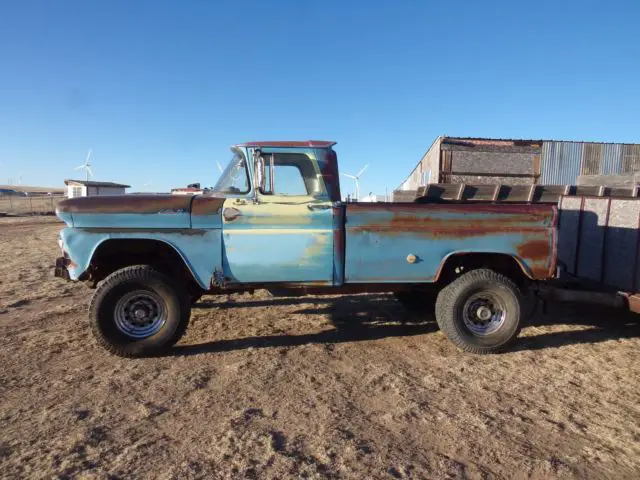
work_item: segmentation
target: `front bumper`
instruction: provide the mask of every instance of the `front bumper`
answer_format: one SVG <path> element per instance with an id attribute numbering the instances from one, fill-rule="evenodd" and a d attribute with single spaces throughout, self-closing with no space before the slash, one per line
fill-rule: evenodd
<path id="1" fill-rule="evenodd" d="M 67 280 L 70 280 L 69 272 L 67 267 L 68 267 L 71 261 L 66 255 L 62 257 L 58 257 L 56 260 L 54 274 L 55 277 L 63 278 Z"/>

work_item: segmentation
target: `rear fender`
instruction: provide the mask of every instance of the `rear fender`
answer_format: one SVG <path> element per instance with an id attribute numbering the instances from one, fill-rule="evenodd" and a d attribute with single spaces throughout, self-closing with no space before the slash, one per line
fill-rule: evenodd
<path id="1" fill-rule="evenodd" d="M 457 251 L 449 254 L 443 258 L 434 278 L 434 282 L 441 281 L 444 273 L 450 269 L 455 269 L 454 265 L 458 260 L 463 264 L 467 260 L 484 257 L 488 259 L 492 258 L 499 258 L 508 259 L 514 262 L 519 268 L 522 275 L 530 280 L 536 279 L 527 261 L 515 255 L 504 253 L 499 253 L 488 251 Z M 481 266 L 491 269 L 492 267 L 490 260 Z"/>

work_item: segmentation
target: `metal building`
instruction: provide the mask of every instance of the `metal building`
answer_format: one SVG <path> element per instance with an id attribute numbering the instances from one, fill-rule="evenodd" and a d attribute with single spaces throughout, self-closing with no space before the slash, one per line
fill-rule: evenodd
<path id="1" fill-rule="evenodd" d="M 394 201 L 409 200 L 410 193 L 429 183 L 508 184 L 517 185 L 530 184 L 563 185 L 588 184 L 593 185 L 619 185 L 637 182 L 640 177 L 640 144 L 621 144 L 565 141 L 470 138 L 440 136 L 434 142 L 408 177 L 394 192 Z"/>

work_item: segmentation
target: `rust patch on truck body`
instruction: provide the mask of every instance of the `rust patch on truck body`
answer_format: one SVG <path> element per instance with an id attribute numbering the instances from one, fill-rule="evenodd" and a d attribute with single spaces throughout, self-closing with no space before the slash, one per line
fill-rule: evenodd
<path id="1" fill-rule="evenodd" d="M 215 215 L 219 214 L 222 208 L 226 198 L 207 195 L 199 195 L 194 198 L 192 205 L 192 214 L 201 216 L 210 215 Z"/>
<path id="2" fill-rule="evenodd" d="M 346 275 L 347 281 L 388 281 L 401 282 L 418 281 L 429 282 L 437 280 L 437 274 L 445 260 L 453 255 L 478 253 L 501 254 L 513 257 L 522 268 L 523 272 L 532 279 L 546 279 L 554 276 L 556 260 L 556 228 L 557 208 L 549 205 L 427 204 L 374 204 L 348 204 L 346 208 L 346 242 L 347 246 Z M 407 258 L 415 258 L 415 262 L 407 262 Z"/>
<path id="3" fill-rule="evenodd" d="M 191 202 L 193 197 L 189 196 L 175 195 L 115 195 L 113 196 L 94 196 L 68 199 L 61 202 L 58 206 L 58 212 L 77 213 L 93 213 L 98 214 L 102 213 L 117 214 L 145 214 L 168 213 L 185 213 L 189 212 Z"/>

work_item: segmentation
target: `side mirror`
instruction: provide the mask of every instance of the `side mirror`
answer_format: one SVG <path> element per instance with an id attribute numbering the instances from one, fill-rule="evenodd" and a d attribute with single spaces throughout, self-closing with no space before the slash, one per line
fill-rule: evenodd
<path id="1" fill-rule="evenodd" d="M 261 155 L 257 155 L 255 162 L 255 178 L 256 186 L 260 191 L 264 191 L 265 183 L 265 172 L 264 159 Z"/>

